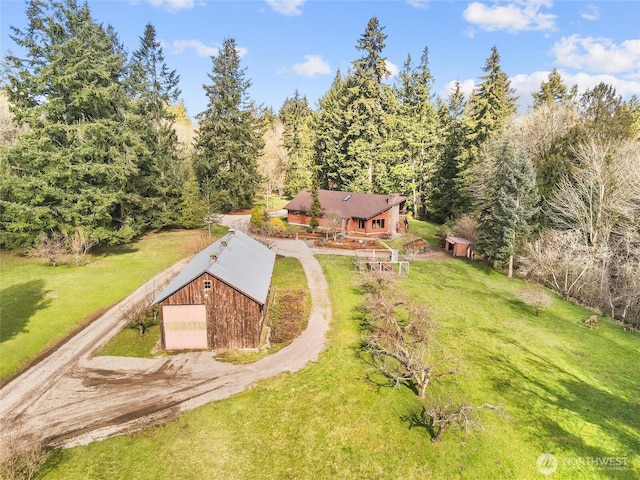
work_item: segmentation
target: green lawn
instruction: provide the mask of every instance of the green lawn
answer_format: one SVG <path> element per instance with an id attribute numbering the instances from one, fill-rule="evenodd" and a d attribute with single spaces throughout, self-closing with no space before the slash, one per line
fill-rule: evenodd
<path id="1" fill-rule="evenodd" d="M 485 409 L 478 413 L 484 427 L 466 431 L 449 430 L 438 445 L 432 443 L 426 430 L 410 421 L 419 405 L 414 393 L 405 387 L 389 388 L 368 381 L 368 367 L 359 356 L 360 322 L 357 306 L 361 296 L 355 284 L 351 258 L 320 256 L 331 290 L 334 312 L 327 348 L 318 361 L 298 372 L 263 381 L 245 393 L 190 411 L 165 426 L 55 453 L 42 473 L 46 479 L 154 479 L 169 478 L 192 479 L 360 479 L 489 478 L 493 479 L 580 478 L 637 478 L 640 473 L 640 375 L 637 370 L 640 336 L 624 332 L 607 319 L 600 319 L 600 330 L 591 330 L 580 323 L 592 313 L 558 299 L 538 316 L 514 296 L 523 283 L 464 260 L 453 260 L 413 263 L 410 276 L 401 282 L 412 299 L 426 303 L 440 326 L 439 336 L 446 349 L 458 358 L 460 371 L 456 377 L 430 387 L 429 396 L 444 399 L 450 395 L 475 405 L 487 402 L 502 407 L 503 415 Z M 536 458 L 547 451 L 558 458 L 558 471 L 551 477 L 543 477 L 536 468 Z M 609 470 L 593 466 L 596 462 L 623 465 L 623 470 Z"/>
<path id="2" fill-rule="evenodd" d="M 439 241 L 436 237 L 436 234 L 438 231 L 439 226 L 435 224 L 422 221 L 420 221 L 409 219 L 409 232 L 422 238 L 426 240 L 433 247 L 439 245 Z"/>
<path id="3" fill-rule="evenodd" d="M 188 247 L 202 233 L 193 231 L 173 231 L 147 235 L 136 242 L 126 246 L 103 248 L 87 256 L 85 265 L 77 267 L 71 262 L 62 264 L 54 268 L 41 259 L 32 259 L 9 253 L 1 253 L 0 328 L 0 379 L 6 379 L 43 351 L 51 348 L 74 331 L 129 294 L 150 278 L 190 253 Z"/>

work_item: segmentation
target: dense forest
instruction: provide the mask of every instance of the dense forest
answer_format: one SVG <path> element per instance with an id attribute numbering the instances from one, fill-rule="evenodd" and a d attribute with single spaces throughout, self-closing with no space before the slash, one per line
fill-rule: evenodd
<path id="1" fill-rule="evenodd" d="M 248 93 L 252 83 L 240 61 L 234 38 L 228 38 L 213 61 L 208 84 L 203 86 L 208 102 L 190 136 L 186 111 L 180 102 L 179 74 L 167 65 L 153 25 L 147 25 L 133 54 L 128 52 L 113 29 L 93 19 L 88 4 L 31 0 L 27 4 L 27 27 L 12 29 L 12 39 L 25 54 L 7 56 L 3 63 L 0 153 L 0 245 L 6 249 L 17 249 L 73 237 L 85 249 L 98 243 L 124 243 L 147 231 L 173 227 L 202 228 L 204 216 L 250 206 L 257 192 L 294 195 L 303 188 L 325 188 L 356 192 L 397 193 L 407 196 L 411 216 L 443 225 L 443 232 L 462 232 L 476 241 L 481 256 L 498 267 L 551 287 L 564 296 L 601 310 L 626 324 L 640 324 L 640 103 L 636 97 L 624 101 L 610 85 L 602 83 L 580 94 L 554 70 L 534 93 L 527 114 L 518 114 L 516 97 L 496 46 L 488 53 L 479 82 L 470 96 L 464 95 L 458 83 L 446 99 L 433 94 L 428 46 L 417 61 L 408 56 L 399 75 L 391 80 L 384 55 L 386 36 L 377 18 L 372 18 L 355 44 L 360 57 L 353 60 L 348 72 L 338 72 L 315 108 L 296 90 L 277 112 L 257 106 Z"/>

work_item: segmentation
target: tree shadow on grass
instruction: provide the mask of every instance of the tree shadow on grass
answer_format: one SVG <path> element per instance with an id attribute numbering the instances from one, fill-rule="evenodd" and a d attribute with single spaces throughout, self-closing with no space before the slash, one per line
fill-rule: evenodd
<path id="1" fill-rule="evenodd" d="M 95 248 L 91 250 L 91 255 L 95 257 L 105 257 L 121 255 L 134 253 L 140 250 L 133 244 L 123 244 L 121 245 L 100 245 Z"/>
<path id="2" fill-rule="evenodd" d="M 491 370 L 497 374 L 493 377 L 494 388 L 509 397 L 509 401 L 515 404 L 524 412 L 528 412 L 527 422 L 536 436 L 544 443 L 555 445 L 556 450 L 571 458 L 604 459 L 615 457 L 627 457 L 630 465 L 632 456 L 640 451 L 640 435 L 637 430 L 640 423 L 640 410 L 638 403 L 600 388 L 594 383 L 582 380 L 553 362 L 523 345 L 515 339 L 496 334 L 505 342 L 515 345 L 520 352 L 518 364 L 506 355 L 496 355 L 492 352 L 487 351 L 486 361 Z M 601 469 L 597 472 L 602 476 L 633 478 L 634 472 Z M 580 420 L 585 423 L 578 428 L 585 431 L 584 436 L 575 434 L 576 423 L 572 419 Z M 605 444 L 607 437 L 615 441 L 610 450 L 599 446 Z M 559 457 L 560 467 L 577 468 Z M 623 445 L 626 451 L 620 453 L 618 445 Z"/>
<path id="3" fill-rule="evenodd" d="M 36 312 L 45 308 L 51 303 L 51 299 L 46 297 L 48 292 L 44 289 L 45 285 L 44 280 L 39 279 L 10 286 L 0 291 L 0 305 L 1 309 L 0 334 L 0 343 L 10 340 L 20 333 L 27 332 L 27 325 L 30 319 Z"/>

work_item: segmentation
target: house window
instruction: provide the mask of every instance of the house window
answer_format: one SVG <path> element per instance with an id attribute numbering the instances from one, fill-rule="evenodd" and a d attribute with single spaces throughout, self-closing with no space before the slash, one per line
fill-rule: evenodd
<path id="1" fill-rule="evenodd" d="M 364 219 L 358 219 L 358 228 L 361 229 L 365 229 L 366 224 L 366 220 Z"/>
<path id="2" fill-rule="evenodd" d="M 385 219 L 375 219 L 373 220 L 372 221 L 372 228 L 376 229 L 380 229 L 385 228 Z"/>
<path id="3" fill-rule="evenodd" d="M 204 289 L 206 290 L 210 290 L 212 288 L 212 284 L 211 280 L 205 280 L 204 283 Z"/>

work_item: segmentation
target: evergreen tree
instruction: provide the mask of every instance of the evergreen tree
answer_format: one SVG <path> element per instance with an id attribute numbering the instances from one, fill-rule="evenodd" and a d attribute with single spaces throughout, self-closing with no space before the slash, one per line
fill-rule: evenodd
<path id="1" fill-rule="evenodd" d="M 369 21 L 364 34 L 360 37 L 356 48 L 364 55 L 352 63 L 353 70 L 346 80 L 347 103 L 345 115 L 346 124 L 344 142 L 344 163 L 341 167 L 339 189 L 361 192 L 375 192 L 379 190 L 380 179 L 385 177 L 379 174 L 380 162 L 381 146 L 386 135 L 385 127 L 389 104 L 393 96 L 388 86 L 381 82 L 389 76 L 386 64 L 386 60 L 382 55 L 387 37 L 380 26 L 377 18 L 373 17 Z"/>
<path id="2" fill-rule="evenodd" d="M 330 87 L 323 97 L 319 99 L 319 111 L 314 124 L 315 138 L 316 164 L 318 171 L 318 183 L 320 188 L 329 189 L 346 189 L 348 184 L 348 172 L 342 171 L 345 164 L 345 149 L 344 149 L 347 100 L 346 84 L 338 69 Z"/>
<path id="3" fill-rule="evenodd" d="M 9 246 L 32 243 L 40 233 L 70 232 L 82 226 L 95 241 L 121 242 L 129 240 L 144 228 L 128 208 L 129 181 L 138 171 L 137 159 L 149 154 L 137 131 L 138 120 L 123 84 L 126 72 L 126 56 L 112 29 L 95 23 L 87 5 L 78 6 L 75 0 L 48 2 L 32 0 L 27 5 L 28 27 L 24 31 L 13 27 L 12 39 L 26 52 L 24 58 L 9 56 L 6 88 L 17 123 L 30 127 L 7 154 L 7 170 L 10 176 L 2 193 L 2 244 Z"/>
<path id="4" fill-rule="evenodd" d="M 461 172 L 460 178 L 464 183 L 464 200 L 467 204 L 471 203 L 479 183 L 485 180 L 478 176 L 478 171 L 481 167 L 481 153 L 496 132 L 500 132 L 503 128 L 509 124 L 516 111 L 516 97 L 507 74 L 503 72 L 500 63 L 500 57 L 495 45 L 483 68 L 485 75 L 481 77 L 482 81 L 477 85 L 468 103 L 469 113 L 465 117 L 467 132 L 467 143 L 463 160 L 466 169 Z"/>
<path id="5" fill-rule="evenodd" d="M 311 192 L 312 202 L 310 206 L 309 214 L 311 218 L 310 219 L 309 225 L 314 231 L 320 225 L 319 219 L 322 209 L 319 199 L 318 190 L 318 183 L 315 178 L 312 182 Z"/>
<path id="6" fill-rule="evenodd" d="M 454 88 L 447 101 L 440 106 L 438 114 L 442 139 L 439 154 L 436 162 L 428 211 L 428 217 L 432 222 L 443 223 L 471 210 L 472 206 L 470 197 L 466 194 L 466 183 L 462 173 L 469 171 L 470 167 L 468 162 L 469 158 L 466 154 L 468 134 L 466 119 L 466 101 L 459 81 L 456 81 Z"/>
<path id="7" fill-rule="evenodd" d="M 539 199 L 535 183 L 535 170 L 524 149 L 517 145 L 508 133 L 498 141 L 495 151 L 492 153 L 491 166 L 479 207 L 479 223 L 478 246 L 486 258 L 495 262 L 508 265 L 508 277 L 513 275 L 513 259 L 531 232 L 530 220 L 536 215 Z"/>
<path id="8" fill-rule="evenodd" d="M 313 156 L 311 129 L 313 120 L 313 112 L 309 106 L 306 97 L 301 97 L 297 89 L 292 99 L 287 98 L 280 110 L 279 115 L 284 127 L 282 142 L 287 151 L 288 159 L 285 169 L 285 181 L 284 194 L 292 197 L 302 190 L 311 187 Z"/>
<path id="9" fill-rule="evenodd" d="M 187 179 L 182 186 L 180 209 L 180 217 L 179 221 L 180 225 L 186 228 L 202 228 L 204 224 L 204 219 L 207 214 L 207 209 L 201 194 L 198 181 L 194 171 L 190 168 Z"/>
<path id="10" fill-rule="evenodd" d="M 208 178 L 209 184 L 206 193 L 210 194 L 211 208 L 216 211 L 228 211 L 234 208 L 250 206 L 260 183 L 257 171 L 257 160 L 263 147 L 262 131 L 263 127 L 254 102 L 250 100 L 248 93 L 251 83 L 245 76 L 245 69 L 240 67 L 240 59 L 234 39 L 229 38 L 224 41 L 221 51 L 213 60 L 213 69 L 209 77 L 213 83 L 204 86 L 208 101 L 207 109 L 198 115 L 199 124 L 194 161 L 195 170 L 202 189 Z"/>
<path id="11" fill-rule="evenodd" d="M 584 141 L 595 139 L 603 142 L 634 138 L 637 133 L 634 123 L 635 121 L 632 104 L 626 103 L 616 92 L 615 88 L 610 85 L 601 82 L 593 88 L 586 90 L 579 100 L 578 110 L 581 117 Z"/>
<path id="12" fill-rule="evenodd" d="M 431 192 L 437 150 L 440 142 L 438 131 L 438 117 L 433 103 L 431 90 L 433 79 L 428 66 L 428 48 L 424 48 L 418 67 L 414 67 L 409 54 L 400 74 L 400 81 L 395 90 L 399 103 L 397 113 L 389 116 L 394 127 L 391 137 L 398 142 L 384 145 L 395 150 L 397 160 L 390 168 L 390 176 L 392 183 L 390 190 L 407 196 L 415 218 L 419 218 L 427 212 L 423 200 Z M 392 157 L 387 154 L 386 158 Z"/>
<path id="13" fill-rule="evenodd" d="M 140 162 L 138 174 L 131 180 L 129 190 L 136 193 L 140 203 L 134 204 L 138 216 L 151 227 L 156 228 L 177 224 L 179 220 L 178 204 L 180 200 L 180 187 L 184 180 L 180 170 L 180 160 L 178 154 L 178 141 L 174 126 L 176 118 L 173 107 L 179 101 L 180 91 L 178 87 L 179 77 L 175 70 L 170 70 L 165 62 L 162 48 L 152 24 L 146 24 L 144 36 L 140 38 L 140 48 L 133 53 L 131 89 L 141 118 L 140 129 L 150 154 Z"/>
<path id="14" fill-rule="evenodd" d="M 470 100 L 471 116 L 475 125 L 473 136 L 477 147 L 483 145 L 494 133 L 499 131 L 509 123 L 516 111 L 516 97 L 507 74 L 503 72 L 500 63 L 500 57 L 495 45 L 483 68 L 485 75 L 481 77 L 482 81 L 476 88 Z"/>
<path id="15" fill-rule="evenodd" d="M 534 108 L 545 104 L 546 103 L 554 103 L 568 105 L 572 104 L 574 102 L 577 95 L 577 85 L 572 86 L 571 89 L 568 89 L 557 69 L 554 69 L 549 73 L 547 82 L 542 82 L 538 92 L 533 92 L 532 96 L 534 100 Z"/>

